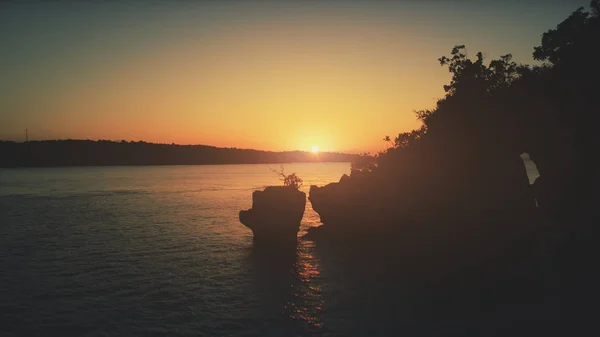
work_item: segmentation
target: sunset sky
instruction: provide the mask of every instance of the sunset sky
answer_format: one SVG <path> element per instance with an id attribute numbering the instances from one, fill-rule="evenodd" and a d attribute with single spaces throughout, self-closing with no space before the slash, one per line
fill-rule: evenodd
<path id="1" fill-rule="evenodd" d="M 541 34 L 556 25 L 580 6 L 587 7 L 588 1 L 384 1 L 276 1 L 140 1 L 125 1 L 0 3 L 0 140 L 24 140 L 24 130 L 28 127 L 30 139 L 78 139 L 143 140 L 151 142 L 210 145 L 271 150 L 308 150 L 317 145 L 323 151 L 359 152 L 380 150 L 384 145 L 381 138 L 419 127 L 412 110 L 432 107 L 444 93 L 441 86 L 449 81 L 448 69 L 440 67 L 437 58 L 448 54 L 455 44 L 466 44 L 470 56 L 481 50 L 489 59 L 511 52 L 517 62 L 532 63 L 533 47 L 539 45 Z"/>

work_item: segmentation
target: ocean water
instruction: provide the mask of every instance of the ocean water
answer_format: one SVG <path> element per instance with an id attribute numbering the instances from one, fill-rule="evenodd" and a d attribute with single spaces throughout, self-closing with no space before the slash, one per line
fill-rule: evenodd
<path id="1" fill-rule="evenodd" d="M 431 306 L 427 296 L 414 293 L 399 280 L 384 275 L 385 268 L 377 268 L 378 262 L 362 258 L 360 243 L 347 249 L 356 253 L 342 256 L 320 248 L 311 241 L 300 241 L 297 251 L 289 253 L 261 252 L 253 248 L 251 231 L 238 222 L 238 212 L 251 206 L 252 190 L 280 183 L 267 165 L 232 165 L 224 166 L 91 167 L 71 168 L 0 169 L 0 336 L 364 336 L 427 335 L 456 325 L 456 320 L 430 319 L 421 312 Z M 349 163 L 286 164 L 285 172 L 295 172 L 304 179 L 304 192 L 312 184 L 323 185 L 337 180 L 350 169 Z M 301 232 L 320 223 L 308 201 Z"/>

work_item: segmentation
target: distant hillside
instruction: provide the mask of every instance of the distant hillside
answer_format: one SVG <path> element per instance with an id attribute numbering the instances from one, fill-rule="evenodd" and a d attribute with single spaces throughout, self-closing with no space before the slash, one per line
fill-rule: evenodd
<path id="1" fill-rule="evenodd" d="M 353 161 L 358 155 L 324 152 L 316 154 L 300 151 L 275 152 L 232 148 L 221 148 L 203 145 L 191 145 L 157 144 L 144 142 L 73 140 L 56 140 L 52 141 L 32 141 L 21 143 L 6 141 L 0 141 L 0 167 L 40 167 L 63 166 L 101 166 L 124 165 L 189 165 L 234 164 L 284 163 L 297 162 L 344 162 Z"/>

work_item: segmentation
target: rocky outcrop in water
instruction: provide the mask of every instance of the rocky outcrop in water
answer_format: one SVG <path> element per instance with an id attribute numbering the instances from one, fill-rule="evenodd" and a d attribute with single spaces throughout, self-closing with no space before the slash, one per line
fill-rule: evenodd
<path id="1" fill-rule="evenodd" d="M 432 222 L 452 224 L 457 218 L 469 218 L 480 221 L 496 222 L 502 219 L 514 223 L 528 217 L 535 209 L 535 204 L 525 168 L 519 156 L 493 155 L 471 156 L 464 156 L 453 161 L 441 155 L 424 160 L 411 162 L 406 160 L 402 172 L 399 168 L 394 174 L 382 171 L 370 172 L 353 172 L 350 177 L 345 175 L 336 183 L 332 183 L 322 187 L 311 186 L 308 198 L 314 210 L 320 215 L 321 221 L 330 231 L 372 233 L 376 230 L 396 231 L 402 223 L 415 222 Z M 424 173 L 418 173 L 419 168 Z"/>
<path id="2" fill-rule="evenodd" d="M 426 261 L 429 268 L 436 269 L 470 264 L 481 258 L 501 255 L 527 239 L 535 226 L 536 206 L 523 162 L 517 154 L 472 152 L 462 155 L 457 151 L 442 153 L 420 153 L 420 158 L 408 155 L 401 165 L 390 169 L 382 168 L 373 172 L 354 172 L 349 176 L 342 177 L 339 182 L 320 187 L 311 186 L 308 198 L 324 225 L 309 230 L 305 239 L 358 244 L 365 249 L 387 245 L 400 255 L 416 261 Z M 447 261 L 453 261 L 449 267 Z"/>
<path id="3" fill-rule="evenodd" d="M 261 191 L 254 191 L 252 195 L 252 208 L 247 210 L 240 211 L 239 216 L 240 222 L 252 230 L 255 242 L 263 244 L 274 245 L 284 243 L 295 243 L 297 240 L 297 235 L 304 212 L 306 204 L 306 194 L 293 187 L 281 186 L 270 186 Z"/>

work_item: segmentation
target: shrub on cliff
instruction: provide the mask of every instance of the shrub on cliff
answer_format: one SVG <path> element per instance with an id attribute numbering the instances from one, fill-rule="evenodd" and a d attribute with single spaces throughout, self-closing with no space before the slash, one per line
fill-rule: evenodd
<path id="1" fill-rule="evenodd" d="M 296 189 L 300 189 L 301 188 L 303 184 L 303 180 L 298 176 L 297 176 L 295 172 L 290 174 L 285 174 L 283 164 L 280 168 L 280 171 L 270 168 L 270 170 L 280 176 L 280 180 L 283 181 L 284 186 L 289 187 Z"/>

